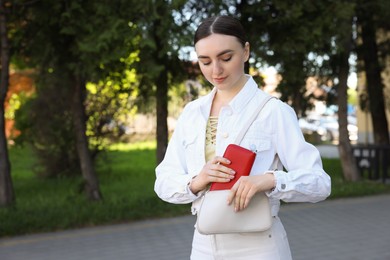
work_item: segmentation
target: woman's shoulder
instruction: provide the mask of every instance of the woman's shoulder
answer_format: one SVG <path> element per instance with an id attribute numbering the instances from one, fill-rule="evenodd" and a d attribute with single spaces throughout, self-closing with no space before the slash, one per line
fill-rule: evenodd
<path id="1" fill-rule="evenodd" d="M 185 105 L 183 109 L 182 114 L 191 113 L 198 109 L 199 109 L 201 103 L 200 98 L 189 102 Z"/>
<path id="2" fill-rule="evenodd" d="M 267 98 L 271 98 L 270 99 L 264 107 L 263 109 L 265 113 L 269 113 L 274 115 L 278 114 L 281 116 L 286 116 L 292 114 L 296 115 L 294 110 L 290 105 L 276 97 L 269 94 L 261 90 L 259 90 L 256 96 L 256 103 L 260 104 L 261 101 Z"/>

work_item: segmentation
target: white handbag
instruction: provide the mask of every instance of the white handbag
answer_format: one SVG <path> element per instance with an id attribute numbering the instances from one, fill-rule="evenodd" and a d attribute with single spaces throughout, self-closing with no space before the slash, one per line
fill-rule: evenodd
<path id="1" fill-rule="evenodd" d="M 203 197 L 197 214 L 197 220 L 196 227 L 199 233 L 204 234 L 217 234 L 236 233 L 259 232 L 267 230 L 271 227 L 272 221 L 271 210 L 268 197 L 263 193 L 256 193 L 251 200 L 247 208 L 241 211 L 235 212 L 233 202 L 229 205 L 227 204 L 227 200 L 230 190 L 217 190 L 215 191 L 207 191 Z M 266 103 L 273 97 L 269 96 L 262 101 L 258 108 L 236 138 L 235 144 L 239 144 L 250 126 L 258 115 Z M 279 159 L 276 154 L 271 167 L 272 171 L 277 168 Z"/>
<path id="2" fill-rule="evenodd" d="M 228 206 L 226 201 L 230 190 L 220 190 L 216 191 L 207 192 L 204 197 L 198 213 L 197 224 L 197 229 L 200 234 L 216 234 L 237 233 L 258 232 L 267 230 L 271 227 L 272 223 L 269 201 L 268 197 L 263 193 L 256 193 L 247 208 L 241 211 L 235 212 L 232 204 Z"/>

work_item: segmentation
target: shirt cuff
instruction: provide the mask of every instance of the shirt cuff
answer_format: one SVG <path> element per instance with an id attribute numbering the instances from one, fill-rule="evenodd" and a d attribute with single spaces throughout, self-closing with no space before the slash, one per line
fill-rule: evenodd
<path id="1" fill-rule="evenodd" d="M 267 173 L 273 173 L 275 178 L 275 188 L 270 191 L 265 192 L 265 194 L 269 197 L 270 197 L 279 192 L 281 192 L 285 191 L 287 187 L 286 182 L 286 178 L 285 174 L 287 174 L 283 171 L 267 171 Z"/>

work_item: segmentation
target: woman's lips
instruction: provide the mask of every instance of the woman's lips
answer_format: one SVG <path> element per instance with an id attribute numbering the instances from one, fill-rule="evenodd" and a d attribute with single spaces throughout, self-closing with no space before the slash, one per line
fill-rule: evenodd
<path id="1" fill-rule="evenodd" d="M 215 78 L 213 79 L 215 83 L 218 83 L 219 84 L 223 82 L 226 78 L 227 77 L 221 77 L 219 78 Z"/>

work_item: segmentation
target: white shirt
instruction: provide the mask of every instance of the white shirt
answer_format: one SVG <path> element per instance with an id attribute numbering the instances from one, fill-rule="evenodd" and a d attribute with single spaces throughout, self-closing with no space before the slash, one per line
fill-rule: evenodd
<path id="1" fill-rule="evenodd" d="M 266 192 L 270 199 L 272 214 L 276 216 L 279 210 L 281 200 L 288 202 L 317 202 L 323 200 L 330 195 L 331 186 L 330 177 L 324 172 L 320 155 L 317 149 L 311 144 L 306 142 L 300 129 L 295 112 L 288 104 L 276 99 L 271 99 L 265 106 L 247 132 L 240 145 L 251 150 L 256 150 L 256 158 L 250 174 L 255 175 L 263 174 L 269 170 L 276 153 L 284 167 L 285 171 L 275 171 L 276 187 L 272 192 Z M 216 92 L 215 87 L 209 94 L 187 104 L 179 118 L 174 132 L 168 145 L 164 160 L 156 167 L 156 174 L 155 191 L 160 198 L 171 203 L 181 204 L 193 202 L 192 211 L 195 215 L 201 197 L 203 193 L 193 194 L 188 187 L 191 178 L 199 174 L 205 163 L 205 136 L 207 120 L 209 116 L 213 98 Z M 242 89 L 231 101 L 228 106 L 222 107 L 219 114 L 218 125 L 216 136 L 216 155 L 222 156 L 228 144 L 233 143 L 242 126 L 249 118 L 267 94 L 259 89 L 252 77 L 248 76 L 248 81 Z"/>

